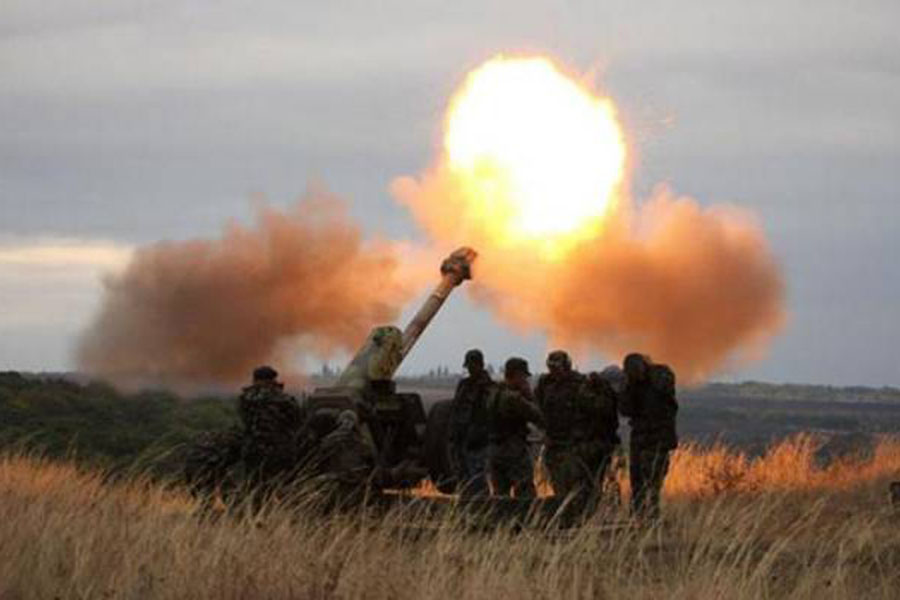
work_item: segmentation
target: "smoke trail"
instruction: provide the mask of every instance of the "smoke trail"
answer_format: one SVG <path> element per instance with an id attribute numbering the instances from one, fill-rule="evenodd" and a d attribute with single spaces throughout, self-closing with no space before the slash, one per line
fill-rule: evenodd
<path id="1" fill-rule="evenodd" d="M 308 197 L 291 210 L 260 209 L 254 228 L 230 224 L 220 238 L 156 244 L 137 250 L 125 271 L 106 280 L 105 298 L 98 316 L 81 338 L 76 356 L 81 369 L 126 384 L 157 384 L 174 385 L 220 383 L 245 379 L 253 366 L 265 361 L 294 361 L 295 352 L 326 356 L 336 351 L 355 349 L 374 324 L 393 322 L 415 288 L 399 277 L 394 244 L 364 241 L 358 228 L 349 221 L 335 198 L 320 194 Z"/>
<path id="2" fill-rule="evenodd" d="M 495 236 L 490 224 L 471 215 L 464 185 L 457 181 L 452 170 L 438 167 L 419 179 L 401 178 L 393 183 L 393 193 L 439 245 L 471 244 L 481 252 L 471 293 L 506 322 L 522 330 L 540 329 L 549 335 L 553 344 L 566 346 L 577 352 L 598 351 L 616 358 L 629 351 L 642 351 L 674 366 L 683 380 L 695 381 L 747 359 L 756 358 L 783 323 L 783 285 L 780 272 L 760 228 L 748 213 L 729 207 L 702 208 L 692 199 L 674 196 L 663 187 L 638 208 L 623 200 L 605 219 L 602 230 L 593 237 L 573 241 L 562 255 L 549 256 L 531 239 L 510 240 Z"/>

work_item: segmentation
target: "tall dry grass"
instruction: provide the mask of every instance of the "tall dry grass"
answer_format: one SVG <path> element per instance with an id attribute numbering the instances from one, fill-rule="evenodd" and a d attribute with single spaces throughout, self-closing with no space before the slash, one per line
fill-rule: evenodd
<path id="1" fill-rule="evenodd" d="M 604 529 L 601 524 L 624 516 L 614 508 L 583 529 L 564 532 L 502 528 L 485 534 L 467 531 L 459 514 L 433 518 L 409 508 L 398 508 L 378 517 L 366 511 L 323 517 L 308 509 L 271 506 L 261 514 L 239 513 L 212 518 L 193 499 L 176 490 L 140 481 L 104 485 L 102 475 L 19 455 L 0 458 L 0 599 L 27 598 L 389 598 L 687 598 L 896 598 L 900 589 L 900 521 L 886 504 L 886 482 L 900 473 L 900 445 L 885 441 L 870 460 L 818 469 L 811 439 L 802 438 L 778 446 L 756 461 L 721 447 L 708 452 L 688 446 L 675 456 L 666 490 L 665 520 L 656 526 Z"/>
<path id="2" fill-rule="evenodd" d="M 728 492 L 846 490 L 874 481 L 896 478 L 900 475 L 900 440 L 885 438 L 879 441 L 872 450 L 870 457 L 850 456 L 821 465 L 817 455 L 821 442 L 815 435 L 800 434 L 769 447 L 766 453 L 752 460 L 747 455 L 720 444 L 709 448 L 691 444 L 684 445 L 673 453 L 670 474 L 666 481 L 665 492 L 668 497 L 702 497 Z"/>

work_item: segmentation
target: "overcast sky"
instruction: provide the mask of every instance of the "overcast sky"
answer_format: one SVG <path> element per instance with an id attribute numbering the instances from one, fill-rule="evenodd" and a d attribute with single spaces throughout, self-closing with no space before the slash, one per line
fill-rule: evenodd
<path id="1" fill-rule="evenodd" d="M 661 181 L 705 204 L 730 202 L 755 210 L 783 266 L 788 287 L 789 323 L 764 360 L 722 378 L 900 386 L 900 317 L 900 35 L 900 2 L 889 0 L 661 2 L 394 2 L 5 0 L 0 6 L 0 367 L 41 370 L 70 369 L 70 348 L 98 302 L 101 274 L 126 260 L 130 247 L 158 240 L 215 235 L 229 218 L 249 220 L 254 196 L 282 206 L 295 201 L 310 182 L 320 182 L 345 199 L 369 233 L 412 238 L 419 236 L 408 213 L 391 199 L 387 187 L 394 176 L 419 173 L 434 159 L 446 100 L 468 70 L 499 52 L 542 52 L 581 72 L 593 71 L 619 108 L 636 157 L 635 187 L 639 196 Z M 413 372 L 442 362 L 456 368 L 466 347 L 480 344 L 495 363 L 516 351 L 538 361 L 546 348 L 541 335 L 520 336 L 495 325 L 491 317 L 458 294 L 405 366 Z"/>

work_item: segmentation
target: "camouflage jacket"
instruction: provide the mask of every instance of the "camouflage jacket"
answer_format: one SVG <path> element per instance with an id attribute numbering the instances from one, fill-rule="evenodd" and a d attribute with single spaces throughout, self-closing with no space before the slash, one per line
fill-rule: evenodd
<path id="1" fill-rule="evenodd" d="M 610 382 L 597 373 L 590 373 L 586 378 L 579 394 L 578 411 L 578 419 L 575 426 L 575 441 L 582 440 L 597 441 L 606 446 L 613 447 L 618 445 L 621 441 L 618 434 L 619 421 L 618 416 L 618 395 Z"/>
<path id="2" fill-rule="evenodd" d="M 370 445 L 357 427 L 339 426 L 321 440 L 317 454 L 317 465 L 320 475 L 328 479 L 354 485 L 365 485 L 371 478 L 376 465 L 376 456 L 375 449 Z"/>
<path id="3" fill-rule="evenodd" d="M 619 404 L 621 414 L 630 418 L 631 430 L 631 447 L 636 450 L 656 448 L 670 450 L 677 447 L 676 418 L 678 407 L 675 395 L 675 376 L 669 367 L 662 365 L 650 365 L 648 376 L 645 381 L 627 384 Z"/>
<path id="4" fill-rule="evenodd" d="M 543 427 L 544 419 L 540 409 L 528 399 L 522 391 L 513 388 L 504 383 L 499 383 L 487 397 L 487 409 L 489 441 L 495 444 L 501 444 L 511 439 L 519 439 L 524 443 L 528 434 L 527 423 L 532 423 Z"/>
<path id="5" fill-rule="evenodd" d="M 535 396 L 537 403 L 545 418 L 547 436 L 551 442 L 569 442 L 575 434 L 575 429 L 582 417 L 580 406 L 582 399 L 582 392 L 586 378 L 577 371 L 572 370 L 559 375 L 547 374 L 540 375 L 535 391 Z"/>
<path id="6" fill-rule="evenodd" d="M 283 392 L 283 387 L 278 384 L 265 383 L 252 385 L 244 388 L 238 400 L 238 412 L 244 427 L 245 433 L 249 440 L 258 442 L 287 443 L 294 440 L 301 426 L 302 416 L 300 407 L 296 399 Z"/>
<path id="7" fill-rule="evenodd" d="M 487 412 L 487 403 L 488 397 L 497 385 L 487 372 L 482 372 L 479 376 L 463 378 L 457 386 L 452 404 L 450 436 L 453 442 L 467 448 L 482 448 L 488 444 L 489 427 Z"/>

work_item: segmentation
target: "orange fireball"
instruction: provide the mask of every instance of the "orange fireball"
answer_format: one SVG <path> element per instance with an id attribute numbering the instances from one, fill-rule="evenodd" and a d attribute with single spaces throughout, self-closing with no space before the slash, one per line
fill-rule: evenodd
<path id="1" fill-rule="evenodd" d="M 447 118 L 444 145 L 448 167 L 462 187 L 468 214 L 489 225 L 496 242 L 503 244 L 535 241 L 555 255 L 567 241 L 597 234 L 604 216 L 613 205 L 624 176 L 626 145 L 610 99 L 599 97 L 565 74 L 546 58 L 513 58 L 497 57 L 471 72 L 451 103 Z"/>

